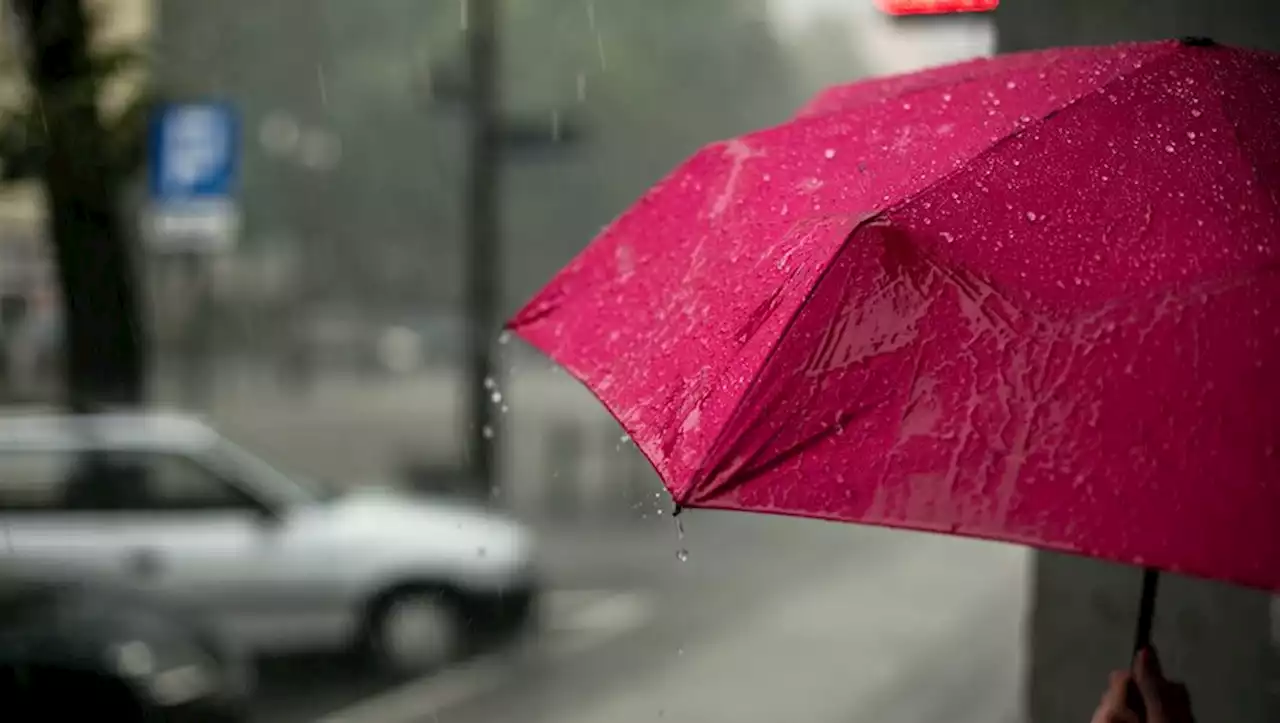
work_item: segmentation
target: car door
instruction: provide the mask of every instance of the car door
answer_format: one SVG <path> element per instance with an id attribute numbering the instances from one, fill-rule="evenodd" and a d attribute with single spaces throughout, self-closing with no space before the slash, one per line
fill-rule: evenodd
<path id="1" fill-rule="evenodd" d="M 90 486 L 88 479 L 102 470 L 81 451 L 57 446 L 7 448 L 0 451 L 0 532 L 6 553 L 0 557 L 0 569 L 7 575 L 19 575 L 41 579 L 65 578 L 76 579 L 93 576 L 122 579 L 127 574 L 119 563 L 124 541 L 119 535 L 124 528 L 116 523 L 116 507 L 100 499 L 92 502 L 86 494 L 77 500 L 74 496 Z M 68 489 L 76 490 L 69 500 Z"/>
<path id="2" fill-rule="evenodd" d="M 140 505 L 146 512 L 137 522 L 137 535 L 129 537 L 124 560 L 144 582 L 164 594 L 206 607 L 225 631 L 258 650 L 273 652 L 328 645 L 347 636 L 345 610 L 333 594 L 325 572 L 332 564 L 291 509 L 271 507 L 194 455 L 151 451 L 142 456 L 147 478 L 145 497 Z"/>
<path id="3" fill-rule="evenodd" d="M 0 558 L 0 571 L 38 578 L 80 578 L 95 576 L 139 586 L 203 610 L 224 630 L 244 644 L 268 652 L 323 647 L 348 640 L 354 624 L 349 592 L 331 572 L 341 569 L 341 553 L 326 549 L 323 520 L 299 520 L 287 510 L 271 510 L 192 454 L 156 450 L 0 449 L 0 543 L 8 549 Z"/>

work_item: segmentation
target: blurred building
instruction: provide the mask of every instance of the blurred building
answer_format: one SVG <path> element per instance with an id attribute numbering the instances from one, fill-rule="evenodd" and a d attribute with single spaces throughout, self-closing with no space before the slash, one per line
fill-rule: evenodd
<path id="1" fill-rule="evenodd" d="M 1088 720 L 1110 670 L 1124 667 L 1129 653 L 1138 601 L 1139 571 L 1074 557 L 1044 553 L 1037 555 L 1034 589 L 1035 607 L 1028 625 L 1031 665 L 1027 698 L 1029 719 L 1035 723 L 1064 723 Z M 1280 720 L 1280 708 L 1272 691 L 1276 686 L 1274 642 L 1271 631 L 1271 597 L 1265 594 L 1168 575 L 1161 584 L 1154 638 L 1171 673 L 1186 678 L 1200 719 L 1253 723 Z M 1003 53 L 1063 45 L 1094 44 L 1188 36 L 1208 36 L 1221 42 L 1280 50 L 1280 3 L 1270 0 L 1058 0 L 1048 2 L 1006 0 L 995 13 L 998 47 Z"/>

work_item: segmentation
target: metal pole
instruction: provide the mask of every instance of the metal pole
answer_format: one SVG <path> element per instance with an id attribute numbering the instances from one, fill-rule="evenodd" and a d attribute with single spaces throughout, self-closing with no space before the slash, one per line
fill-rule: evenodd
<path id="1" fill-rule="evenodd" d="M 191 409 L 207 409 L 212 395 L 210 372 L 213 366 L 210 356 L 213 352 L 211 315 L 213 303 L 209 262 L 205 254 L 193 250 L 180 252 L 177 261 L 181 268 L 181 278 L 187 297 L 189 315 L 184 325 L 183 388 L 184 403 Z"/>
<path id="2" fill-rule="evenodd" d="M 466 223 L 466 248 L 464 254 L 466 267 L 467 353 L 468 461 L 473 478 L 485 493 L 492 494 L 497 486 L 496 474 L 498 419 L 491 398 L 495 372 L 492 354 L 497 327 L 498 279 L 501 264 L 499 231 L 500 136 L 498 107 L 499 69 L 497 32 L 498 16 L 497 0 L 465 0 L 468 68 L 469 164 L 465 215 Z"/>

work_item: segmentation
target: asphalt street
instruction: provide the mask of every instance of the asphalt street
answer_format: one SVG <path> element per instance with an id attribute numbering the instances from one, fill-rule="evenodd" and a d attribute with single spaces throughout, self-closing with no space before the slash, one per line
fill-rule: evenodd
<path id="1" fill-rule="evenodd" d="M 669 520 L 653 518 L 624 527 L 613 525 L 544 531 L 550 594 L 541 631 L 521 645 L 394 688 L 378 688 L 352 668 L 321 661 L 282 661 L 266 669 L 260 720 L 377 723 L 448 721 L 452 723 L 623 723 L 657 721 L 760 723 L 1012 723 L 1017 720 L 1022 611 L 1025 603 L 1026 553 L 1014 547 L 798 520 L 695 512 L 686 519 L 686 537 L 681 541 Z"/>

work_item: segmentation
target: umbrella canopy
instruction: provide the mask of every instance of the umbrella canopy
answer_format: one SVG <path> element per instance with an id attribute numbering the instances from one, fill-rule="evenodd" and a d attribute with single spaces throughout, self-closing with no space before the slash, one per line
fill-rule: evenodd
<path id="1" fill-rule="evenodd" d="M 1196 42 L 1170 41 L 1011 55 L 836 88 L 820 96 L 789 123 L 706 147 L 641 198 L 528 304 L 510 326 L 586 384 L 620 421 L 683 506 L 748 510 L 936 531 L 1017 542 L 1280 590 L 1280 246 L 1280 61 L 1273 55 Z"/>

